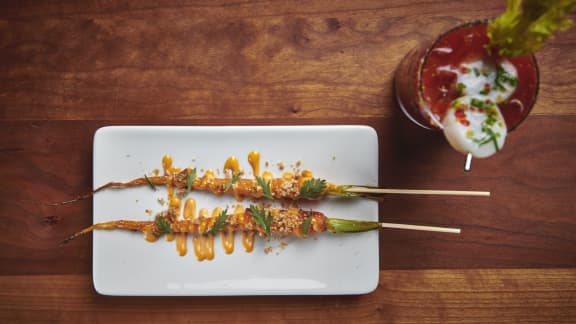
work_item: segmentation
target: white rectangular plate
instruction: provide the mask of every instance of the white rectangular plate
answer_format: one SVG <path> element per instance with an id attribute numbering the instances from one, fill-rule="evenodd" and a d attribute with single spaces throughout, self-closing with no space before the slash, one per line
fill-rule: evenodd
<path id="1" fill-rule="evenodd" d="M 110 295 L 174 296 L 237 295 L 281 295 L 358 294 L 369 293 L 376 288 L 379 274 L 378 231 L 338 235 L 326 233 L 307 239 L 288 238 L 269 240 L 257 237 L 253 253 L 246 253 L 237 234 L 234 254 L 224 254 L 219 238 L 215 239 L 215 258 L 211 261 L 197 261 L 189 238 L 187 256 L 179 257 L 174 243 L 162 239 L 154 243 L 147 242 L 141 233 L 114 231 L 96 231 L 93 236 L 93 277 L 95 289 L 101 294 Z M 347 184 L 376 186 L 378 179 L 378 144 L 376 132 L 368 126 L 269 126 L 197 127 L 115 126 L 98 129 L 94 139 L 94 189 L 111 181 L 127 181 L 150 173 L 155 169 L 162 170 L 161 160 L 166 153 L 172 156 L 175 167 L 196 167 L 200 176 L 207 168 L 222 172 L 225 160 L 230 156 L 236 156 L 247 177 L 253 176 L 247 158 L 249 151 L 256 150 L 261 153 L 261 170 L 269 169 L 277 178 L 300 163 L 300 169 L 310 169 L 316 177 L 338 184 Z M 153 220 L 153 215 L 167 208 L 158 201 L 167 197 L 166 188 L 159 186 L 155 192 L 148 185 L 136 188 L 105 190 L 94 195 L 94 223 L 123 219 L 136 220 Z M 362 199 L 330 199 L 300 203 L 301 208 L 312 209 L 325 213 L 328 217 L 374 221 L 378 219 L 378 202 Z M 201 192 L 191 192 L 191 196 L 197 199 L 198 208 L 232 207 L 238 204 L 232 195 L 217 196 Z M 252 200 L 246 199 L 242 204 L 247 207 Z M 285 166 L 283 172 L 278 165 L 282 161 Z"/>

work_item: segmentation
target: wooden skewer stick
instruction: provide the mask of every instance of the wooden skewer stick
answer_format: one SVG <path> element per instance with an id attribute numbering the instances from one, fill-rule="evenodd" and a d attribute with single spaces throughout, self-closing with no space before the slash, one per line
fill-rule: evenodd
<path id="1" fill-rule="evenodd" d="M 351 187 L 346 189 L 347 192 L 363 194 L 404 194 L 427 195 L 450 195 L 473 196 L 482 196 L 486 197 L 490 196 L 490 192 L 484 191 L 467 191 L 445 190 L 424 190 L 402 189 L 383 189 L 377 188 L 355 187 Z"/>
<path id="2" fill-rule="evenodd" d="M 464 169 L 465 172 L 469 172 L 471 171 L 472 155 L 471 153 L 468 153 L 466 156 L 465 164 Z"/>
<path id="3" fill-rule="evenodd" d="M 382 228 L 402 229 L 407 230 L 413 230 L 426 231 L 439 232 L 459 234 L 461 233 L 461 230 L 457 228 L 452 228 L 438 227 L 428 226 L 412 225 L 404 224 L 384 223 L 379 223 Z"/>

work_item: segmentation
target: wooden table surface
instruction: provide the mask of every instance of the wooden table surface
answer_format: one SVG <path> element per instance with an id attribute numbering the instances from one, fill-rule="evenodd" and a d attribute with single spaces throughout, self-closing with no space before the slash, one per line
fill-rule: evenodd
<path id="1" fill-rule="evenodd" d="M 0 322 L 158 321 L 290 321 L 491 323 L 510 322 L 576 323 L 576 27 L 559 35 L 537 54 L 541 73 L 539 99 L 529 118 L 509 136 L 504 151 L 489 159 L 474 161 L 472 173 L 462 172 L 463 157 L 451 149 L 440 134 L 419 130 L 399 114 L 392 93 L 393 71 L 404 54 L 419 42 L 462 22 L 497 15 L 506 5 L 501 0 L 275 1 L 63 1 L 1 1 L 0 6 L 0 180 Z M 168 125 L 265 125 L 366 124 L 378 130 L 380 150 L 380 183 L 381 187 L 490 190 L 492 198 L 391 196 L 380 203 L 380 220 L 390 222 L 456 226 L 464 231 L 461 235 L 385 230 L 380 235 L 380 282 L 375 293 L 358 296 L 222 297 L 209 298 L 111 297 L 97 295 L 92 286 L 90 237 L 61 248 L 57 244 L 70 233 L 92 223 L 91 200 L 54 208 L 33 201 L 59 201 L 89 190 L 92 184 L 92 143 L 94 131 L 103 125 Z"/>

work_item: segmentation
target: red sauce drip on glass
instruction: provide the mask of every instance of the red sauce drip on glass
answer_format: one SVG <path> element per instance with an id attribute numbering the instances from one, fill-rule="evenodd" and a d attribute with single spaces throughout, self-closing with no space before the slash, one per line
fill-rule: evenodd
<path id="1" fill-rule="evenodd" d="M 422 71 L 422 93 L 431 110 L 441 120 L 444 116 L 452 101 L 459 97 L 456 87 L 456 75 L 448 71 L 438 71 L 438 67 L 449 66 L 455 69 L 464 63 L 479 60 L 498 62 L 501 58 L 490 54 L 486 47 L 489 41 L 486 31 L 487 24 L 477 23 L 468 25 L 449 31 L 437 41 L 425 59 Z M 535 60 L 532 56 L 508 58 L 518 71 L 518 87 L 512 96 L 504 102 L 500 103 L 499 106 L 508 128 L 510 130 L 517 126 L 529 112 L 536 98 L 538 83 L 538 73 Z"/>

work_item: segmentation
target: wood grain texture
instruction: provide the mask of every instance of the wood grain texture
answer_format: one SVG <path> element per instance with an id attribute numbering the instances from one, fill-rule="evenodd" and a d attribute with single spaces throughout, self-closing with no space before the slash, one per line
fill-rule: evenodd
<path id="1" fill-rule="evenodd" d="M 95 1 L 82 2 L 64 1 L 57 3 L 11 5 L 8 1 L 0 11 L 0 103 L 3 108 L 0 119 L 137 120 L 157 118 L 180 119 L 212 119 L 216 115 L 231 118 L 258 118 L 273 121 L 279 118 L 319 118 L 380 117 L 389 115 L 394 104 L 391 89 L 394 70 L 402 56 L 420 40 L 434 37 L 448 28 L 468 20 L 495 16 L 504 8 L 504 1 L 394 1 L 287 1 L 191 3 L 180 2 L 132 1 L 117 2 Z M 568 90 L 576 81 L 576 31 L 560 35 L 538 54 L 542 77 L 540 96 L 534 114 L 574 114 L 575 99 Z"/>
<path id="2" fill-rule="evenodd" d="M 399 116 L 397 120 L 383 118 L 374 122 L 370 119 L 347 120 L 346 123 L 370 124 L 378 131 L 380 152 L 380 186 L 394 188 L 478 190 L 492 191 L 492 198 L 401 196 L 388 196 L 380 202 L 380 220 L 387 222 L 458 227 L 464 231 L 461 235 L 384 230 L 380 233 L 381 269 L 528 267 L 576 267 L 576 219 L 576 206 L 572 200 L 576 195 L 576 169 L 568 166 L 576 157 L 576 117 L 533 116 L 518 130 L 511 134 L 504 150 L 492 159 L 475 160 L 473 173 L 467 174 L 462 171 L 463 156 L 452 151 L 441 135 L 419 130 Z M 0 239 L 0 265 L 0 274 L 90 273 L 91 241 L 88 236 L 62 248 L 57 245 L 71 233 L 92 223 L 92 207 L 90 199 L 60 207 L 45 206 L 36 202 L 63 201 L 90 190 L 92 178 L 91 169 L 93 132 L 99 127 L 108 124 L 101 121 L 54 121 L 20 122 L 0 122 L 0 178 L 15 186 L 0 186 L 0 195 L 3 235 Z M 338 119 L 307 120 L 309 124 L 338 123 Z M 217 125 L 242 124 L 241 120 L 220 121 Z M 302 120 L 284 120 L 285 124 L 298 123 Z M 21 133 L 26 133 L 26 141 L 21 138 Z"/>
<path id="3" fill-rule="evenodd" d="M 576 315 L 576 270 L 569 269 L 528 270 L 511 269 L 507 270 L 427 270 L 381 271 L 379 288 L 373 294 L 361 296 L 321 296 L 186 298 L 132 297 L 110 297 L 97 295 L 93 290 L 90 275 L 74 275 L 4 276 L 0 278 L 0 321 L 12 323 L 45 322 L 161 322 L 220 322 L 224 319 L 237 322 L 312 322 L 420 323 L 572 323 Z"/>
<path id="4" fill-rule="evenodd" d="M 463 157 L 452 150 L 442 136 L 416 128 L 400 114 L 394 102 L 392 80 L 398 61 L 416 44 L 462 22 L 495 16 L 505 8 L 505 0 L 271 1 L 105 0 L 0 1 L 0 241 L 0 322 L 217 322 L 302 322 L 485 323 L 576 323 L 576 167 L 576 28 L 560 34 L 537 54 L 541 81 L 538 101 L 528 120 L 508 137 L 504 151 L 491 159 L 474 161 L 472 174 L 462 172 Z M 92 223 L 92 200 L 54 208 L 38 202 L 62 201 L 91 189 L 93 133 L 101 125 L 240 125 L 365 124 L 377 129 L 379 141 L 380 186 L 392 188 L 490 190 L 492 198 L 389 196 L 380 202 L 381 221 L 460 227 L 462 235 L 384 230 L 380 237 L 380 284 L 374 293 L 363 296 L 179 298 L 114 298 L 96 295 L 91 284 L 91 240 L 88 236 L 62 248 L 57 244 L 69 234 Z"/>

